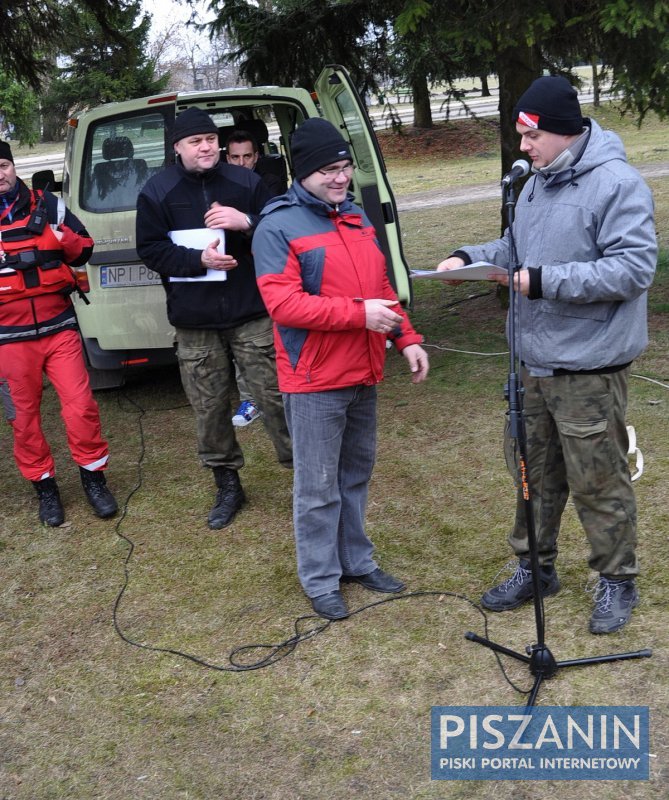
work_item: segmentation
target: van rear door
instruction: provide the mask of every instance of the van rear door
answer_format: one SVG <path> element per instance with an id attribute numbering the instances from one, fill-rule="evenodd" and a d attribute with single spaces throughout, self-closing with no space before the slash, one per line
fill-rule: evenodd
<path id="1" fill-rule="evenodd" d="M 323 115 L 339 129 L 350 143 L 356 163 L 355 181 L 365 211 L 376 229 L 379 240 L 387 260 L 389 278 L 403 304 L 412 305 L 412 288 L 409 276 L 409 269 L 403 254 L 397 209 L 381 150 L 365 107 L 345 68 L 338 65 L 328 65 L 320 74 L 315 85 Z"/>

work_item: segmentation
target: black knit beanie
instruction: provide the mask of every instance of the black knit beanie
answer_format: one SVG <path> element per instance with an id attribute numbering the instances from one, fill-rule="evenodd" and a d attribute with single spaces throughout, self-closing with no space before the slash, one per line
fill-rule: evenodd
<path id="1" fill-rule="evenodd" d="M 335 127 L 327 120 L 320 118 L 309 118 L 292 134 L 291 145 L 292 161 L 296 179 L 300 180 L 327 165 L 346 159 L 352 160 L 349 145 Z"/>
<path id="2" fill-rule="evenodd" d="M 6 141 L 0 141 L 0 159 L 6 160 L 14 163 L 14 161 L 10 146 Z"/>
<path id="3" fill-rule="evenodd" d="M 218 128 L 210 115 L 203 110 L 196 107 L 190 107 L 176 117 L 172 130 L 172 135 L 171 140 L 173 144 L 178 141 L 186 137 L 201 134 L 218 133 Z"/>
<path id="4" fill-rule="evenodd" d="M 563 76 L 551 76 L 536 79 L 518 100 L 513 112 L 513 121 L 529 127 L 563 135 L 573 135 L 580 134 L 583 128 L 583 120 L 576 90 Z"/>

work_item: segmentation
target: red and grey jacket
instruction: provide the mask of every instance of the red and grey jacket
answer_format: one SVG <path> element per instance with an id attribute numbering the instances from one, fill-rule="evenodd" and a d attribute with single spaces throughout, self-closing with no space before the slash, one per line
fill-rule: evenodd
<path id="1" fill-rule="evenodd" d="M 253 239 L 253 250 L 259 289 L 275 326 L 276 363 L 280 390 L 287 393 L 324 391 L 364 384 L 373 385 L 383 380 L 387 336 L 366 329 L 365 299 L 398 299 L 387 277 L 386 262 L 373 227 L 360 208 L 347 200 L 336 209 L 315 198 L 296 181 L 286 194 L 267 204 Z M 390 338 L 400 352 L 408 345 L 422 342 L 422 336 L 416 333 L 399 304 L 395 309 L 404 319 Z"/>
<path id="2" fill-rule="evenodd" d="M 0 220 L 0 344 L 35 339 L 77 327 L 76 316 L 69 296 L 76 284 L 71 266 L 79 266 L 87 261 L 93 249 L 93 242 L 78 219 L 67 210 L 58 229 L 62 236 L 58 238 L 50 225 L 58 225 L 58 200 L 53 194 L 30 190 L 19 179 L 14 201 L 8 204 Z"/>

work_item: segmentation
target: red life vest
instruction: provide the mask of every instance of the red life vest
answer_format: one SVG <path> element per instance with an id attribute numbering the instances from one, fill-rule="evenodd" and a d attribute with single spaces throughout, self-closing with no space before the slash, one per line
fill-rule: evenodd
<path id="1" fill-rule="evenodd" d="M 42 216 L 42 225 L 31 223 L 41 197 L 41 192 L 31 191 L 31 214 L 23 219 L 0 226 L 0 304 L 42 295 L 56 293 L 69 294 L 74 290 L 76 283 L 72 269 L 62 261 L 62 251 L 59 240 L 46 220 L 46 210 Z"/>

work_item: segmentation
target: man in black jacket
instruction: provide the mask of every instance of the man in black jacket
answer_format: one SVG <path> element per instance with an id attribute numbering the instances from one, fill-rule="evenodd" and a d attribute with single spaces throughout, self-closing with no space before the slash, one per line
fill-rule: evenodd
<path id="1" fill-rule="evenodd" d="M 177 162 L 149 180 L 137 199 L 137 250 L 144 263 L 162 276 L 167 298 L 168 319 L 176 329 L 177 351 L 183 386 L 196 416 L 198 452 L 202 464 L 212 469 L 218 490 L 215 504 L 209 515 L 209 526 L 215 530 L 228 526 L 246 499 L 237 474 L 245 462 L 231 420 L 232 357 L 238 365 L 263 414 L 263 421 L 283 466 L 292 467 L 292 452 L 280 393 L 277 387 L 272 325 L 257 288 L 251 250 L 251 236 L 269 194 L 264 184 L 252 171 L 220 161 L 219 131 L 209 114 L 193 106 L 176 117 L 172 137 Z"/>

